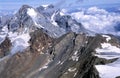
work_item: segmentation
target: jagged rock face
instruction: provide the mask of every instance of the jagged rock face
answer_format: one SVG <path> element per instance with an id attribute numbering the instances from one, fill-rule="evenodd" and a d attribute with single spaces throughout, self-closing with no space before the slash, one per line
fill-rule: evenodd
<path id="1" fill-rule="evenodd" d="M 120 76 L 119 76 L 115 78 L 120 78 Z"/>
<path id="2" fill-rule="evenodd" d="M 30 44 L 30 45 L 23 53 L 19 52 L 11 57 L 4 58 L 4 60 L 0 61 L 0 78 L 100 78 L 99 75 L 99 74 L 95 67 L 96 64 L 105 64 L 110 63 L 115 61 L 117 59 L 112 59 L 108 60 L 106 59 L 100 58 L 94 55 L 95 53 L 95 49 L 99 47 L 101 47 L 101 43 L 107 42 L 106 38 L 100 35 L 92 36 L 94 37 L 88 36 L 85 35 L 87 34 L 76 34 L 72 32 L 66 34 L 59 38 L 52 38 L 41 30 L 42 29 L 38 29 L 36 30 L 30 34 L 31 38 L 29 42 Z M 111 40 L 108 41 L 115 44 L 116 46 L 118 42 L 115 40 L 114 42 L 114 37 L 112 37 Z M 4 47 L 3 45 L 3 50 L 5 50 L 6 46 Z M 5 43 L 9 43 L 6 41 L 2 42 Z"/>
<path id="3" fill-rule="evenodd" d="M 77 33 L 84 32 L 85 32 L 85 30 L 81 23 L 79 23 L 75 20 L 73 20 L 71 16 L 67 15 L 66 16 L 62 16 L 58 15 L 60 16 L 57 15 L 55 19 L 55 20 L 61 28 L 67 29 L 65 30 L 68 31 L 72 31 Z"/>
<path id="4" fill-rule="evenodd" d="M 52 37 L 59 37 L 63 35 L 64 33 L 65 35 L 65 29 L 63 29 L 59 27 L 54 26 L 49 19 L 48 20 L 46 15 L 45 17 L 45 15 L 41 13 L 37 10 L 29 6 L 25 5 L 23 5 L 20 9 L 13 17 L 9 23 L 9 26 L 8 24 L 9 31 L 16 32 L 24 33 L 29 32 L 36 30 L 36 28 L 43 29 L 44 29 L 44 31 Z"/>
<path id="5" fill-rule="evenodd" d="M 44 9 L 43 11 L 39 10 L 42 6 L 37 8 L 36 9 L 32 7 L 27 5 L 23 5 L 18 12 L 14 15 L 8 20 L 8 19 L 2 23 L 4 23 L 5 24 L 1 26 L 7 25 L 9 30 L 9 32 L 19 32 L 20 34 L 22 33 L 26 33 L 36 30 L 37 28 L 41 29 L 50 36 L 56 38 L 57 38 L 67 33 L 72 31 L 77 33 L 81 33 L 82 32 L 86 33 L 86 29 L 79 23 L 73 19 L 72 20 L 71 16 L 67 15 L 60 15 L 61 10 L 56 8 L 52 5 L 47 6 L 46 8 L 44 7 L 43 7 Z"/>
<path id="6" fill-rule="evenodd" d="M 38 12 L 42 12 L 44 9 L 44 7 L 42 6 L 40 6 L 36 8 L 38 11 Z"/>
<path id="7" fill-rule="evenodd" d="M 61 15 L 61 10 L 57 8 L 56 9 L 53 5 L 49 5 L 46 7 L 41 6 L 37 8 L 37 11 L 45 16 L 48 20 L 46 23 L 47 27 L 44 28 L 46 28 L 53 29 L 52 27 L 54 26 L 54 29 L 57 30 L 57 32 L 61 33 L 63 36 L 63 34 L 64 34 L 72 31 L 76 33 L 82 33 L 80 32 L 84 33 L 82 32 L 87 33 L 88 33 L 88 30 L 85 29 L 82 24 L 77 22 L 76 20 L 72 19 L 73 18 L 69 15 Z M 54 31 L 54 32 L 58 35 L 60 34 L 56 33 L 56 31 Z M 62 34 L 61 32 L 61 31 L 64 32 L 66 33 L 64 33 Z M 41 10 L 41 8 L 44 8 L 44 10 Z M 49 33 L 48 29 L 46 29 L 48 31 Z"/>
<path id="8" fill-rule="evenodd" d="M 31 47 L 30 48 L 36 52 L 42 52 L 44 50 L 49 48 L 53 43 L 53 40 L 55 40 L 44 33 L 43 34 L 42 30 L 37 30 L 33 33 L 31 33 L 31 37 L 32 37 L 30 40 Z"/>
<path id="9" fill-rule="evenodd" d="M 41 13 L 48 18 L 50 18 L 52 14 L 56 11 L 56 7 L 55 9 L 54 5 L 50 4 L 51 5 L 47 5 L 44 7 L 45 6 L 40 6 L 36 8 L 39 13 Z"/>
<path id="10" fill-rule="evenodd" d="M 1 31 L 2 27 L 9 24 L 9 20 L 10 21 L 12 16 L 6 15 L 2 16 L 0 18 L 0 29 Z"/>
<path id="11" fill-rule="evenodd" d="M 20 9 L 16 14 L 15 16 L 14 14 L 14 16 L 10 22 L 9 25 L 9 30 L 13 32 L 17 31 L 18 32 L 24 32 L 25 30 L 23 29 L 28 28 L 28 29 L 33 28 L 31 27 L 35 25 L 34 24 L 32 18 L 30 18 L 30 17 L 27 13 L 27 9 L 29 8 L 33 8 L 27 5 L 23 5 Z M 28 22 L 29 22 L 29 23 L 28 24 Z"/>
<path id="12" fill-rule="evenodd" d="M 74 33 L 69 33 L 57 39 L 55 39 L 51 38 L 40 30 L 37 30 L 33 33 L 31 33 L 32 40 L 31 38 L 30 42 L 31 46 L 25 50 L 26 51 L 22 53 L 18 53 L 9 58 L 4 65 L 4 70 L 0 72 L 0 78 L 86 78 L 86 73 L 88 78 L 99 78 L 98 73 L 94 67 L 95 62 L 96 58 L 92 53 L 96 47 L 91 41 L 97 41 L 97 38 L 91 37 L 87 37 L 86 35 L 82 34 L 78 35 Z M 5 60 L 1 61 L 4 62 Z M 85 42 L 88 41 L 88 43 Z"/>
<path id="13" fill-rule="evenodd" d="M 26 52 L 20 53 L 16 53 L 18 54 L 14 55 L 6 61 L 6 59 L 0 62 L 4 64 L 5 65 L 0 65 L 5 67 L 2 68 L 4 68 L 2 72 L 1 70 L 0 77 L 1 78 L 29 78 L 36 73 L 37 73 L 38 70 L 39 72 L 39 68 L 43 66 L 47 61 L 48 59 L 49 61 L 49 56 L 47 54 L 43 54 L 42 56 L 43 47 L 45 47 L 44 49 L 48 47 L 48 45 L 51 45 L 49 44 L 52 40 L 52 38 L 51 38 L 45 34 L 41 31 L 35 31 L 35 32 L 31 34 L 36 40 L 32 39 L 31 38 L 30 44 L 31 42 L 31 46 L 24 51 Z"/>
<path id="14" fill-rule="evenodd" d="M 0 58 L 1 58 L 9 54 L 10 50 L 12 45 L 9 39 L 7 37 L 0 45 Z"/>
<path id="15" fill-rule="evenodd" d="M 27 11 L 28 8 L 33 8 L 27 5 L 23 5 L 20 9 L 16 15 L 18 18 L 18 19 L 22 19 L 26 16 L 28 16 Z"/>

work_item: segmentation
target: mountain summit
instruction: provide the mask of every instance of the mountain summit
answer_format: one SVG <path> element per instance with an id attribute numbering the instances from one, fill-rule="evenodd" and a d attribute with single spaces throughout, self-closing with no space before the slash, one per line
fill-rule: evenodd
<path id="1" fill-rule="evenodd" d="M 108 34 L 96 34 L 93 32 L 84 28 L 84 24 L 83 26 L 80 22 L 78 22 L 69 15 L 64 14 L 61 9 L 59 9 L 52 5 L 43 5 L 36 8 L 27 5 L 23 5 L 20 9 L 16 14 L 12 16 L 7 18 L 3 21 L 3 17 L 0 18 L 0 78 L 110 78 L 110 77 L 114 78 L 120 76 L 119 73 L 111 74 L 112 71 L 118 71 L 119 71 L 120 67 L 119 65 L 120 59 L 119 54 L 120 56 L 120 46 L 119 39 L 115 36 Z M 109 70 L 109 71 L 106 71 L 106 69 Z M 110 69 L 112 70 L 111 72 Z"/>

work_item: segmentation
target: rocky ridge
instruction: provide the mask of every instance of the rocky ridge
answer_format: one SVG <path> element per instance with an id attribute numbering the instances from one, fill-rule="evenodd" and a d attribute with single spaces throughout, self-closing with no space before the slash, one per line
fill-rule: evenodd
<path id="1" fill-rule="evenodd" d="M 1 56 L 0 65 L 0 78 L 100 78 L 101 76 L 98 69 L 97 69 L 96 65 L 103 65 L 107 64 L 112 63 L 119 59 L 119 57 L 113 56 L 112 55 L 110 59 L 107 58 L 110 56 L 103 57 L 105 53 L 100 50 L 101 49 L 105 47 L 101 46 L 105 43 L 109 43 L 109 46 L 114 46 L 118 48 L 120 48 L 119 41 L 115 36 L 111 35 L 103 35 L 97 34 L 94 36 L 90 36 L 89 33 L 90 31 L 86 30 L 83 26 L 83 25 L 77 22 L 68 15 L 60 15 L 60 11 L 53 8 L 55 7 L 51 5 L 47 7 L 43 7 L 41 6 L 36 9 L 26 5 L 24 5 L 15 16 L 10 19 L 6 24 L 7 28 L 8 28 L 8 32 L 1 34 L 0 35 L 4 35 L 1 42 L 0 47 L 0 58 Z M 15 47 L 15 49 L 17 44 L 17 49 L 22 47 L 25 50 L 14 50 L 18 52 L 12 53 L 11 54 L 13 47 Z M 21 35 L 30 37 L 31 38 L 27 40 L 23 39 L 26 37 L 21 37 Z M 51 19 L 52 15 L 53 16 L 55 17 Z M 4 32 L 4 30 L 1 31 Z M 32 13 L 34 14 L 29 14 Z M 27 45 L 22 45 L 25 44 Z"/>

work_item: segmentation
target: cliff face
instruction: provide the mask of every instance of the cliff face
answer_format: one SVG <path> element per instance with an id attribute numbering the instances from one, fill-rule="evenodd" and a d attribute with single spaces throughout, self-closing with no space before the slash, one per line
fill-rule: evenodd
<path id="1" fill-rule="evenodd" d="M 95 37 L 86 36 L 86 34 L 76 34 L 71 32 L 71 33 L 66 34 L 59 38 L 52 38 L 50 37 L 41 30 L 39 29 L 31 33 L 31 38 L 29 42 L 30 43 L 30 47 L 29 47 L 23 52 L 18 52 L 17 54 L 10 56 L 8 56 L 4 57 L 4 59 L 0 61 L 0 78 L 99 78 L 99 74 L 95 67 L 96 64 L 102 64 L 102 62 L 106 63 L 111 61 L 101 59 L 94 55 L 95 53 L 95 49 L 98 47 L 100 47 L 100 43 L 104 41 L 107 40 L 100 35 L 93 36 Z M 3 47 L 1 47 L 1 49 L 6 49 Z M 116 59 L 112 60 L 112 61 L 116 61 L 114 60 Z M 5 45 L 7 45 L 6 43 Z M 10 48 L 10 45 L 9 46 Z"/>
<path id="2" fill-rule="evenodd" d="M 2 65 L 3 71 L 0 72 L 0 78 L 83 78 L 87 76 L 93 78 L 99 78 L 98 73 L 94 67 L 96 57 L 92 55 L 93 52 L 96 45 L 94 46 L 93 42 L 96 41 L 96 38 L 88 37 L 86 35 L 82 34 L 76 35 L 78 34 L 73 33 L 69 33 L 57 39 L 54 39 L 50 37 L 44 33 L 40 30 L 36 30 L 35 32 L 31 33 L 31 37 L 32 37 L 29 43 L 31 44 L 29 48 L 27 48 L 24 52 L 13 55 L 12 57 L 6 58 L 3 60 L 2 60 L 0 64 L 2 64 L 3 61 L 4 63 L 4 65 Z M 7 58 L 7 62 L 6 60 Z M 92 43 L 91 41 L 92 40 Z M 87 42 L 89 43 L 86 43 Z"/>

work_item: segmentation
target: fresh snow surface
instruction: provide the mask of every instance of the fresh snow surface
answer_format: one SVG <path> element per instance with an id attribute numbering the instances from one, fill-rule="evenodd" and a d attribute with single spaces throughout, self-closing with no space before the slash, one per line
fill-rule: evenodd
<path id="1" fill-rule="evenodd" d="M 73 61 L 78 61 L 79 59 L 78 54 L 77 56 L 78 51 L 75 51 L 71 58 L 72 58 Z"/>
<path id="2" fill-rule="evenodd" d="M 27 14 L 33 18 L 35 18 L 37 15 L 36 11 L 32 8 L 28 8 L 27 13 Z"/>
<path id="3" fill-rule="evenodd" d="M 20 35 L 17 33 L 15 33 L 9 32 L 9 37 L 11 41 L 12 45 L 11 55 L 12 54 L 14 54 L 18 52 L 21 52 L 29 46 L 28 40 L 29 41 L 30 40 L 30 36 L 29 33 L 21 34 Z"/>
<path id="4" fill-rule="evenodd" d="M 7 35 L 8 31 L 8 30 L 7 26 L 5 26 L 1 29 L 0 34 L 0 45 L 4 40 Z"/>
<path id="5" fill-rule="evenodd" d="M 112 63 L 108 64 L 110 66 L 119 67 L 120 69 L 120 57 L 118 60 Z"/>
<path id="6" fill-rule="evenodd" d="M 45 11 L 49 5 L 42 5 L 42 7 L 44 7 Z"/>
<path id="7" fill-rule="evenodd" d="M 50 5 L 41 5 L 45 8 L 46 8 Z"/>
<path id="8" fill-rule="evenodd" d="M 113 46 L 109 43 L 101 43 L 101 48 L 97 48 L 96 51 L 98 54 L 95 55 L 98 56 L 98 57 L 108 59 L 119 58 L 118 60 L 112 63 L 104 65 L 96 65 L 96 67 L 99 73 L 101 78 L 116 78 L 114 77 L 120 76 L 120 72 L 119 74 L 120 71 L 120 48 L 119 48 L 115 46 Z M 106 36 L 105 36 L 103 36 L 109 38 L 108 41 L 110 38 Z"/>
<path id="9" fill-rule="evenodd" d="M 120 48 L 119 48 L 115 46 L 113 46 L 109 43 L 101 43 L 101 47 L 103 48 L 97 48 L 96 51 L 97 54 L 95 55 L 102 58 L 110 59 L 120 57 Z"/>
<path id="10" fill-rule="evenodd" d="M 58 26 L 57 22 L 55 22 L 54 18 L 56 14 L 57 13 L 53 13 L 53 15 L 51 17 L 51 21 L 53 25 Z"/>
<path id="11" fill-rule="evenodd" d="M 118 53 L 120 53 L 120 48 L 119 48 L 115 46 L 113 46 L 109 43 L 101 43 L 101 47 L 103 48 L 97 48 L 96 51 L 98 53 L 103 53 L 104 52 L 109 53 L 113 52 Z"/>
<path id="12" fill-rule="evenodd" d="M 62 12 L 60 12 L 60 15 L 62 16 L 66 15 Z"/>
<path id="13" fill-rule="evenodd" d="M 111 37 L 107 35 L 103 35 L 101 36 L 105 37 L 107 42 L 112 39 L 111 38 Z"/>
<path id="14" fill-rule="evenodd" d="M 38 21 L 37 12 L 32 8 L 28 8 L 27 13 L 33 20 L 34 24 L 39 28 L 44 28 L 44 27 L 36 22 Z"/>
<path id="15" fill-rule="evenodd" d="M 45 28 L 43 26 L 39 24 L 34 20 L 33 20 L 35 25 L 37 26 L 35 27 L 41 28 Z"/>
<path id="16" fill-rule="evenodd" d="M 100 77 L 103 78 L 117 78 L 115 77 L 120 76 L 120 72 L 119 74 L 120 70 L 120 57 L 118 60 L 112 63 L 105 65 L 96 65 L 96 67 L 99 73 L 100 73 Z"/>
<path id="17" fill-rule="evenodd" d="M 68 70 L 69 72 L 73 72 L 76 71 L 76 68 L 69 68 Z"/>
<path id="18" fill-rule="evenodd" d="M 120 76 L 120 67 L 111 66 L 107 65 L 96 65 L 96 67 L 99 73 L 101 78 L 117 78 L 115 77 Z"/>
<path id="19" fill-rule="evenodd" d="M 37 13 L 33 8 L 28 8 L 27 13 L 33 20 L 34 24 L 39 28 L 44 28 L 44 27 L 36 22 L 38 20 Z"/>
<path id="20" fill-rule="evenodd" d="M 61 17 L 62 16 L 66 15 L 67 11 L 66 9 L 62 9 L 60 12 Z"/>

